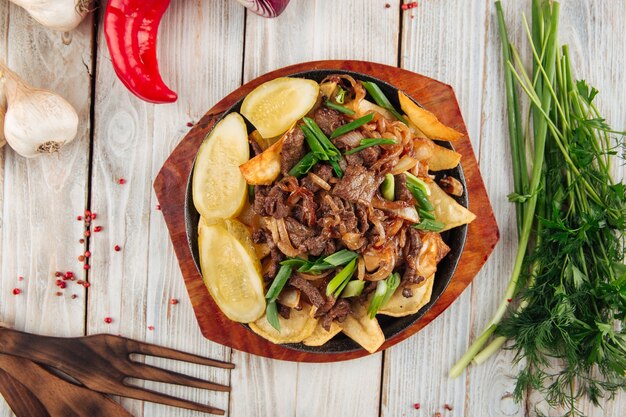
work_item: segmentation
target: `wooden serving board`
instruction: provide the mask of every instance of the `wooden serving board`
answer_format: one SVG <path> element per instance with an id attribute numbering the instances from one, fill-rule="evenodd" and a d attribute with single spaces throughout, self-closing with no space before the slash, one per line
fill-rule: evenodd
<path id="1" fill-rule="evenodd" d="M 359 61 L 315 61 L 286 67 L 266 74 L 247 83 L 217 103 L 189 132 L 166 161 L 155 180 L 154 187 L 167 225 L 202 335 L 214 342 L 257 355 L 284 360 L 307 362 L 329 362 L 353 359 L 368 355 L 364 349 L 343 353 L 317 353 L 300 351 L 272 343 L 258 336 L 240 324 L 229 320 L 220 311 L 210 296 L 194 263 L 187 239 L 185 225 L 185 196 L 186 186 L 197 150 L 223 112 L 259 85 L 274 78 L 316 69 L 335 69 L 355 71 L 376 77 L 404 91 L 433 113 L 445 124 L 465 134 L 464 138 L 454 142 L 454 149 L 462 155 L 462 165 L 465 176 L 471 211 L 477 214 L 476 220 L 469 225 L 465 247 L 452 280 L 440 298 L 422 318 L 395 336 L 385 341 L 380 350 L 386 349 L 413 335 L 437 317 L 457 298 L 473 279 L 491 254 L 499 238 L 499 231 L 492 209 L 454 92 L 450 86 L 433 79 L 403 69 L 375 63 Z"/>

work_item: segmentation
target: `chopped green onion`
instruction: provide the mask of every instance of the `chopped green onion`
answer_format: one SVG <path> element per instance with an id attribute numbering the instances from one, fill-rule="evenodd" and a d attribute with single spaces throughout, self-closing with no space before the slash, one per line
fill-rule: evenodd
<path id="1" fill-rule="evenodd" d="M 388 99 L 382 91 L 378 85 L 372 82 L 363 81 L 362 83 L 365 88 L 372 97 L 377 104 L 392 113 L 398 120 L 407 125 L 408 124 L 405 118 L 396 110 Z"/>
<path id="2" fill-rule="evenodd" d="M 265 298 L 269 300 L 270 303 L 275 301 L 278 297 L 290 276 L 292 271 L 292 267 L 288 265 L 282 265 L 272 283 L 266 294 Z"/>
<path id="3" fill-rule="evenodd" d="M 436 220 L 436 218 L 434 214 L 430 211 L 425 210 L 420 208 L 418 211 L 420 218 L 425 219 Z"/>
<path id="4" fill-rule="evenodd" d="M 310 129 L 326 152 L 326 153 L 332 160 L 332 157 L 340 155 L 339 151 L 331 141 L 326 136 L 321 129 L 313 119 L 304 116 L 303 120 L 306 126 Z"/>
<path id="5" fill-rule="evenodd" d="M 338 178 L 342 178 L 343 176 L 343 172 L 341 168 L 336 160 L 333 159 L 329 161 L 330 164 Z"/>
<path id="6" fill-rule="evenodd" d="M 337 290 L 342 290 L 345 286 L 344 284 L 348 282 L 354 273 L 356 269 L 356 259 L 353 259 L 350 263 L 343 268 L 328 284 L 326 290 L 326 295 L 329 296 L 332 294 L 336 299 L 342 291 Z"/>
<path id="7" fill-rule="evenodd" d="M 368 308 L 367 312 L 370 319 L 373 319 L 376 315 L 378 311 L 381 306 L 387 292 L 387 284 L 386 280 L 382 280 L 377 283 L 376 290 Z"/>
<path id="8" fill-rule="evenodd" d="M 408 172 L 404 172 L 405 175 L 407 180 L 407 183 L 419 188 L 428 196 L 432 195 L 431 194 L 430 188 L 428 186 L 423 180 L 419 178 Z"/>
<path id="9" fill-rule="evenodd" d="M 251 184 L 248 184 L 248 188 L 247 186 L 248 192 L 248 196 L 250 201 L 253 201 L 254 199 L 255 194 L 254 192 L 255 188 L 254 188 L 255 186 Z"/>
<path id="10" fill-rule="evenodd" d="M 333 266 L 339 266 L 344 265 L 358 257 L 358 254 L 352 251 L 345 249 L 342 250 L 337 252 L 324 258 L 324 262 L 325 262 Z"/>
<path id="11" fill-rule="evenodd" d="M 267 303 L 266 312 L 266 318 L 269 323 L 277 330 L 280 331 L 280 324 L 278 316 L 277 306 L 275 301 L 274 301 Z"/>
<path id="12" fill-rule="evenodd" d="M 354 111 L 348 108 L 338 104 L 336 104 L 330 101 L 327 101 L 323 104 L 327 107 L 348 115 L 354 115 L 355 113 Z"/>
<path id="13" fill-rule="evenodd" d="M 333 139 L 340 136 L 352 131 L 372 121 L 373 117 L 374 117 L 374 113 L 370 113 L 366 115 L 351 122 L 339 127 L 331 134 L 330 139 Z"/>
<path id="14" fill-rule="evenodd" d="M 325 263 L 321 258 L 313 262 L 309 261 L 305 264 L 298 268 L 298 272 L 316 274 L 322 271 L 335 268 L 335 266 Z"/>
<path id="15" fill-rule="evenodd" d="M 415 228 L 415 229 L 428 231 L 437 232 L 441 231 L 445 226 L 445 224 L 441 222 L 434 220 L 428 219 L 424 219 L 418 224 L 416 224 L 411 227 Z"/>
<path id="16" fill-rule="evenodd" d="M 306 141 L 309 147 L 316 157 L 320 160 L 328 160 L 329 158 L 326 152 L 320 143 L 315 135 L 309 127 L 305 125 L 300 126 L 300 127 L 304 135 Z"/>
<path id="17" fill-rule="evenodd" d="M 297 258 L 289 258 L 285 260 L 280 262 L 280 265 L 284 265 L 292 267 L 300 267 L 305 264 L 310 262 L 309 261 L 299 257 L 295 257 Z"/>
<path id="18" fill-rule="evenodd" d="M 313 152 L 309 152 L 289 171 L 289 175 L 292 176 L 299 177 L 307 173 L 314 165 L 318 163 L 318 159 Z"/>
<path id="19" fill-rule="evenodd" d="M 361 295 L 365 285 L 365 281 L 357 280 L 353 280 L 348 282 L 345 288 L 341 294 L 341 298 L 348 298 L 357 296 Z"/>
<path id="20" fill-rule="evenodd" d="M 341 86 L 337 86 L 338 90 L 335 96 L 335 99 L 337 103 L 342 104 L 345 102 L 346 89 L 345 91 Z"/>
<path id="21" fill-rule="evenodd" d="M 434 207 L 426 195 L 421 188 L 415 186 L 407 181 L 407 187 L 411 192 L 417 201 L 419 208 L 428 211 L 433 211 Z"/>
<path id="22" fill-rule="evenodd" d="M 384 198 L 389 201 L 394 201 L 395 197 L 395 180 L 393 174 L 387 173 L 381 185 L 381 193 Z"/>
<path id="23" fill-rule="evenodd" d="M 384 307 L 388 302 L 391 297 L 399 286 L 401 281 L 400 274 L 398 273 L 394 273 L 386 279 L 387 283 L 387 290 L 384 298 L 381 303 L 381 307 Z"/>
<path id="24" fill-rule="evenodd" d="M 353 154 L 361 151 L 366 148 L 379 145 L 392 144 L 396 144 L 396 141 L 392 139 L 368 138 L 362 139 L 359 146 L 347 151 L 343 154 L 348 155 Z"/>

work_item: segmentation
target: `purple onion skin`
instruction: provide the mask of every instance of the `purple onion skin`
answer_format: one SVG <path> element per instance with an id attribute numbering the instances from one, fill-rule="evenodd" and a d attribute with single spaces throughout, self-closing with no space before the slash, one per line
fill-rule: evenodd
<path id="1" fill-rule="evenodd" d="M 290 0 L 237 0 L 247 8 L 256 14 L 261 16 L 270 18 L 279 16 L 284 10 L 288 4 Z"/>

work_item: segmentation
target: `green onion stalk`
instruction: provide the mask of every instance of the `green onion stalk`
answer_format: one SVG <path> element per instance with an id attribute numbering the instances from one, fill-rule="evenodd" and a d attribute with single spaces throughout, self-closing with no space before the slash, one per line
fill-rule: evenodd
<path id="1" fill-rule="evenodd" d="M 540 83 L 536 83 L 533 96 L 536 100 L 532 102 L 537 111 L 533 111 L 534 141 L 534 151 L 528 196 L 524 204 L 521 228 L 518 250 L 515 259 L 511 279 L 494 316 L 468 350 L 450 370 L 450 377 L 457 378 L 482 349 L 485 344 L 493 334 L 509 307 L 510 301 L 516 294 L 529 243 L 531 231 L 534 225 L 539 186 L 542 178 L 548 122 L 543 115 L 551 113 L 552 103 L 552 96 L 549 89 L 542 89 Z M 533 35 L 531 42 L 535 47 L 539 46 L 540 56 L 544 58 L 536 67 L 542 66 L 545 70 L 544 75 L 548 82 L 554 82 L 556 68 L 557 36 L 558 27 L 559 3 L 553 3 L 550 9 L 543 10 L 540 0 L 533 0 L 532 6 L 533 14 Z M 515 136 L 510 140 L 516 144 L 512 148 L 518 153 L 512 155 L 514 163 L 514 183 L 522 184 L 526 167 L 521 165 L 524 158 L 520 158 L 519 154 L 524 148 L 520 142 L 523 136 L 519 135 L 518 123 L 519 119 L 515 112 L 519 107 L 514 105 L 515 94 L 511 91 L 507 91 L 508 112 L 513 114 L 509 119 L 509 130 Z M 500 31 L 506 35 L 502 39 L 505 58 L 510 57 L 507 50 L 515 54 L 515 48 L 508 42 L 501 4 L 498 0 L 496 7 Z M 521 79 L 509 59 L 505 68 L 506 77 Z M 533 87 L 532 83 L 524 89 L 528 94 Z M 507 90 L 513 89 L 512 82 L 506 84 Z M 546 28 L 541 28 L 547 20 L 551 24 Z M 524 69 L 520 66 L 519 71 L 525 75 Z M 504 343 L 503 339 L 497 343 Z M 513 129 L 510 122 L 514 123 Z"/>

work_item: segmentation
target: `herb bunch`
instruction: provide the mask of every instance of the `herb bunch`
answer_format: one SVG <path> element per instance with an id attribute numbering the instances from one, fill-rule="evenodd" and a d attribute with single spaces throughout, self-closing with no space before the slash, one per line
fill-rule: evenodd
<path id="1" fill-rule="evenodd" d="M 519 401 L 529 388 L 542 392 L 550 405 L 566 410 L 566 416 L 583 416 L 576 404 L 578 397 L 587 397 L 595 404 L 626 386 L 626 271 L 623 240 L 626 227 L 626 187 L 611 177 L 611 165 L 618 158 L 625 132 L 616 132 L 608 126 L 593 101 L 599 92 L 584 81 L 574 81 L 568 47 L 557 48 L 559 6 L 556 2 L 532 0 L 532 27 L 523 19 L 534 57 L 532 78 L 527 74 L 514 46 L 509 42 L 500 2 L 496 2 L 505 66 L 505 82 L 515 191 L 508 198 L 516 204 L 519 245 L 510 283 L 495 316 L 467 352 L 451 370 L 451 376 L 458 376 L 470 362 L 482 363 L 509 339 L 516 354 L 516 361 L 523 361 L 523 368 L 517 379 L 515 394 Z M 530 100 L 533 125 L 524 132 L 516 83 Z M 529 174 L 526 154 L 527 147 L 533 151 Z M 487 347 L 483 347 L 493 334 L 497 335 Z M 510 309 L 512 297 L 518 308 Z"/>

